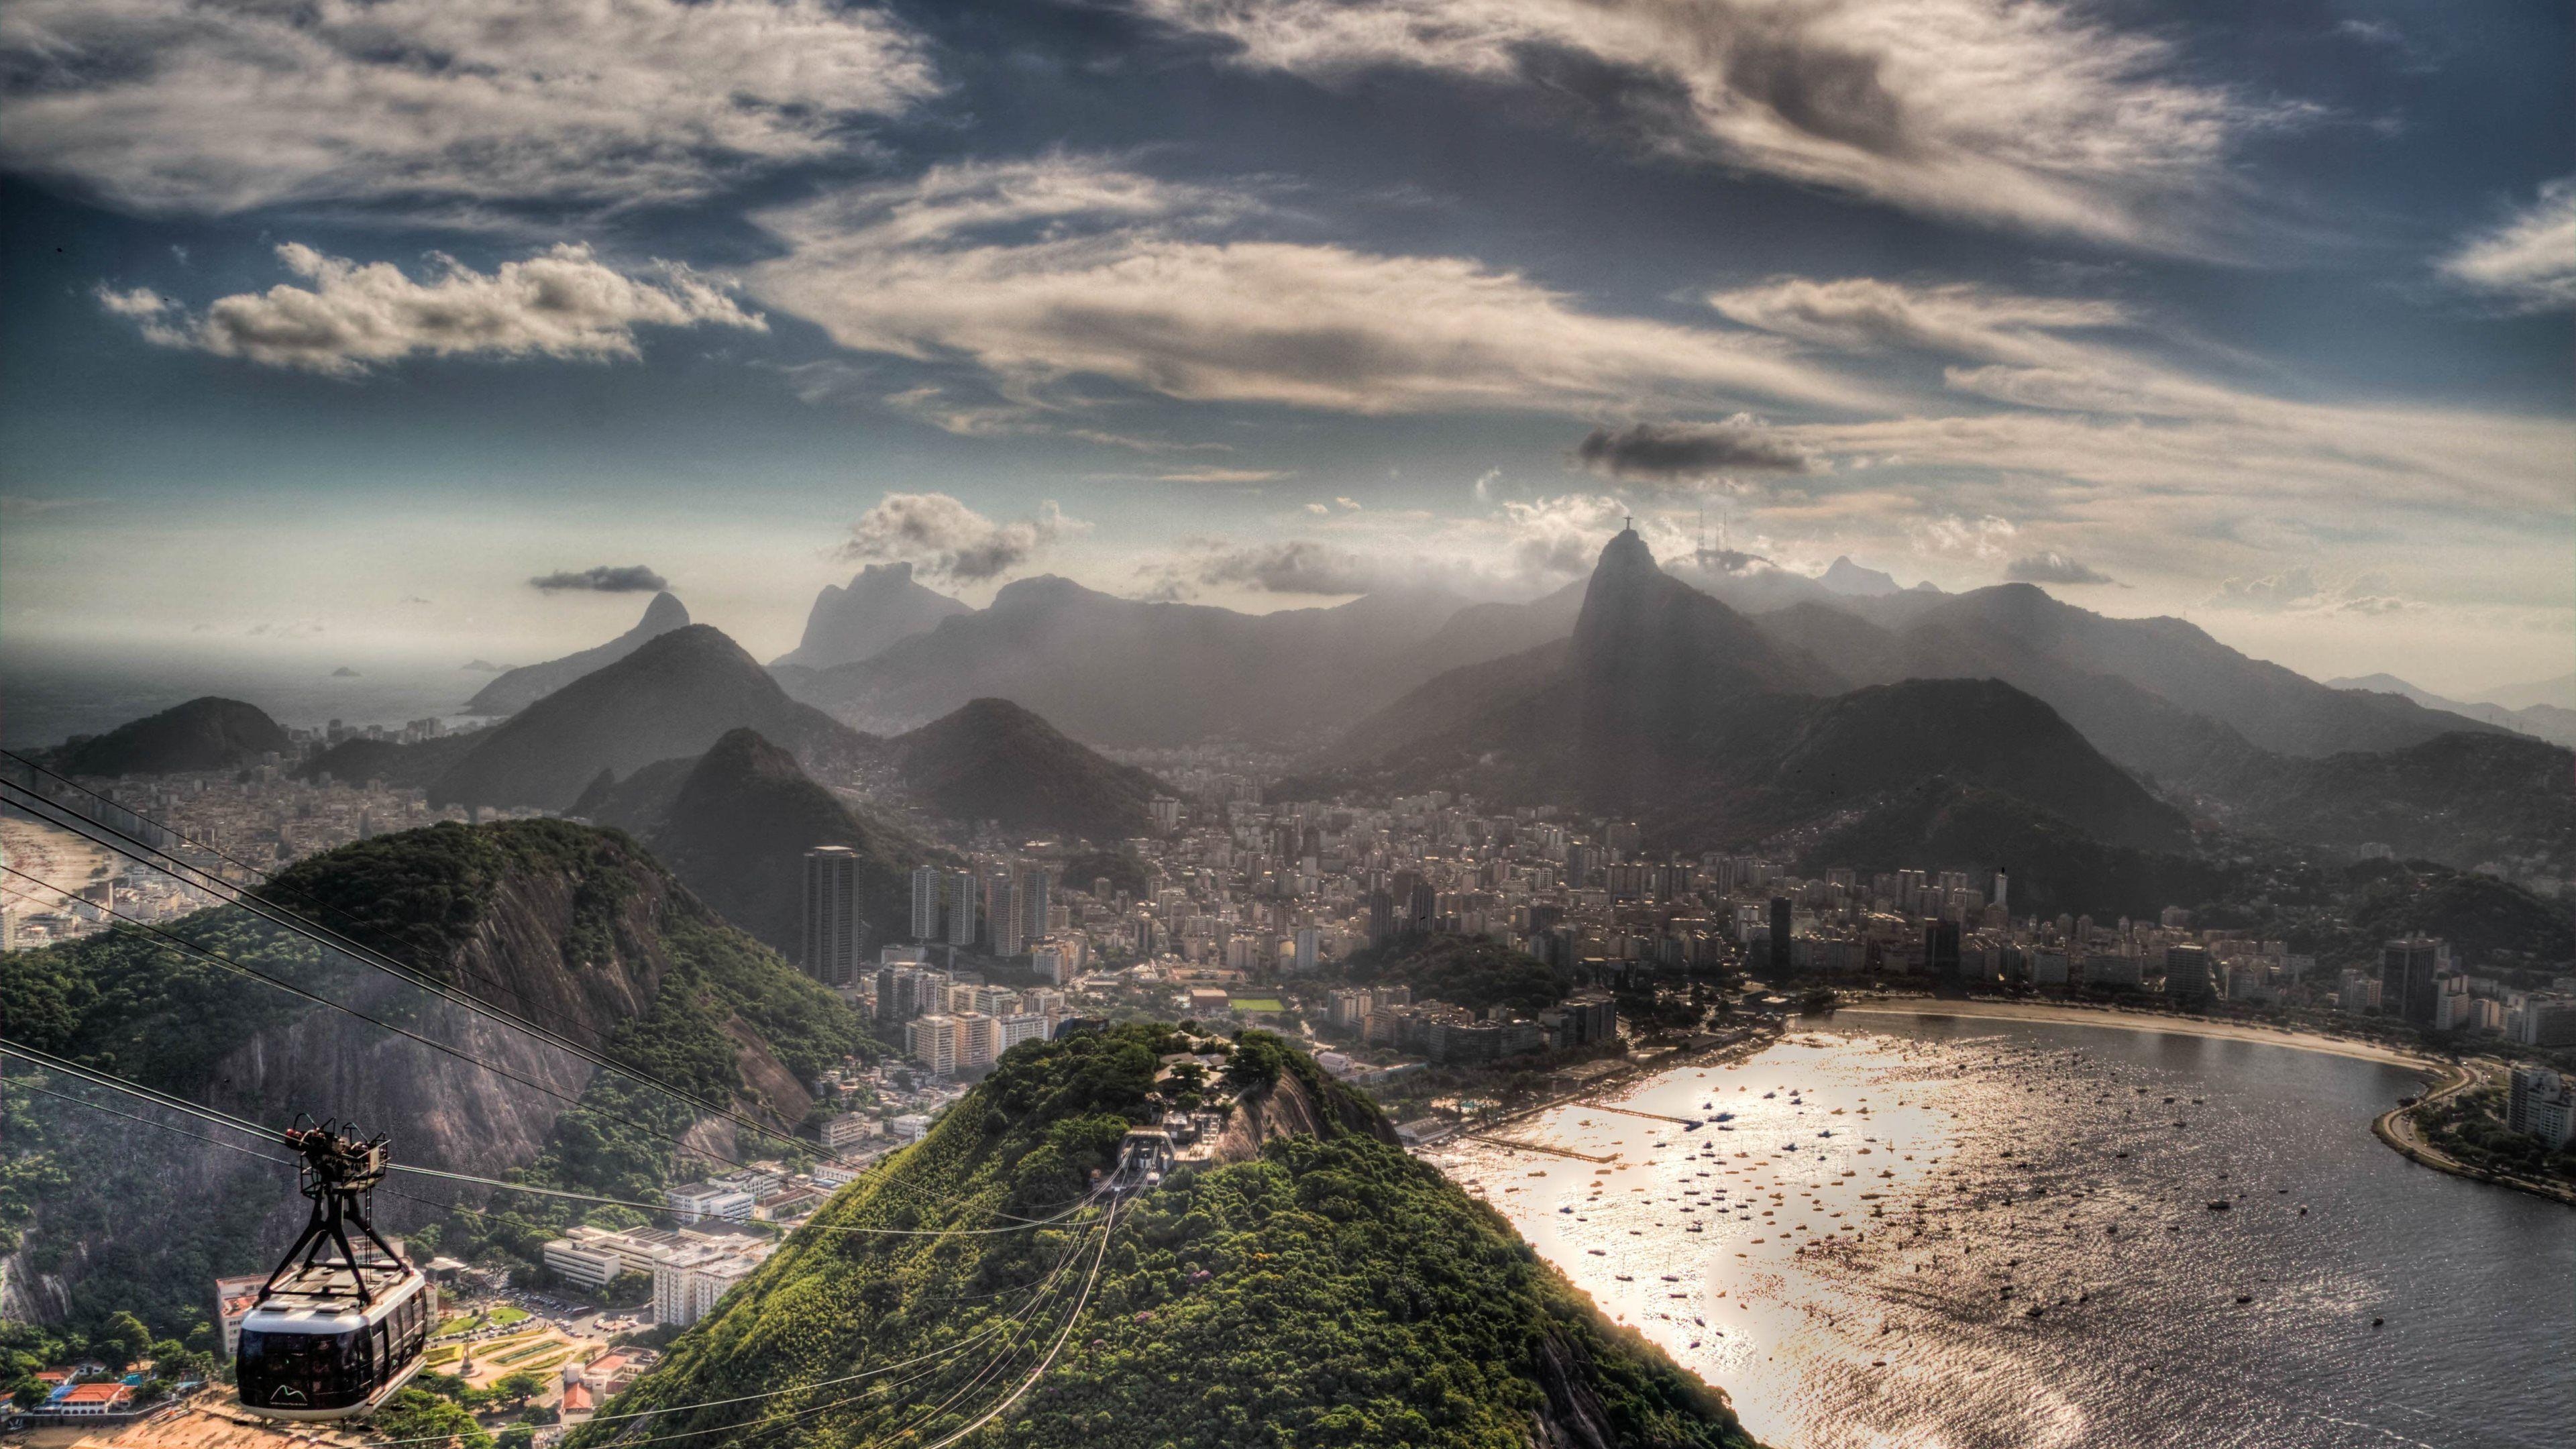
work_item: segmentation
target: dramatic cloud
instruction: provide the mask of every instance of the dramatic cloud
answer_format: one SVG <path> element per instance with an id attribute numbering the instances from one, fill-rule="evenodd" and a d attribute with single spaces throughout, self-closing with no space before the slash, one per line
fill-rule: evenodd
<path id="1" fill-rule="evenodd" d="M 2120 31 L 2065 6 L 2035 0 L 1339 0 L 1129 0 L 1137 9 L 1179 30 L 1223 38 L 1237 63 L 1329 80 L 1367 68 L 1406 67 L 1486 82 L 1527 81 L 1567 94 L 1565 58 L 1626 77 L 1612 104 L 1658 150 L 1847 192 L 1914 210 L 2159 247 L 2188 246 L 2196 204 L 2222 188 L 2230 147 L 2242 134 L 2302 115 L 2183 78 L 2182 57 L 2163 39 Z"/>
<path id="2" fill-rule="evenodd" d="M 563 571 L 531 578 L 528 583 L 542 592 L 587 591 L 611 593 L 658 592 L 668 588 L 668 581 L 652 569 L 642 565 L 625 566 L 601 566 L 579 571 Z"/>
<path id="3" fill-rule="evenodd" d="M 965 582 L 989 580 L 1017 570 L 1068 534 L 1087 530 L 1087 523 L 1065 517 L 1054 501 L 1044 502 L 1035 517 L 1000 522 L 979 513 L 950 495 L 928 494 L 888 494 L 851 526 L 851 537 L 838 549 L 842 559 L 854 561 L 909 560 L 924 574 Z"/>
<path id="4" fill-rule="evenodd" d="M 1014 424 L 1055 385 L 1088 378 L 1191 401 L 1261 403 L 1364 414 L 1561 407 L 1669 399 L 1704 402 L 1747 396 L 1848 404 L 1864 390 L 1794 359 L 1772 338 L 1595 314 L 1520 275 L 1461 258 L 1374 255 L 1341 246 L 1264 241 L 1239 235 L 1262 211 L 1253 197 L 1159 181 L 1095 161 L 1063 158 L 939 167 L 908 183 L 860 188 L 761 216 L 787 255 L 752 270 L 748 285 L 763 301 L 818 322 L 844 347 L 923 362 L 970 361 L 1015 405 Z"/>
<path id="5" fill-rule="evenodd" d="M 312 283 L 220 298 L 195 317 L 149 291 L 97 290 L 106 311 L 140 322 L 144 335 L 156 343 L 317 372 L 348 375 L 413 354 L 523 356 L 592 360 L 637 356 L 636 328 L 711 325 L 766 331 L 765 320 L 745 312 L 722 290 L 682 268 L 665 266 L 660 281 L 641 280 L 600 263 L 586 247 L 566 244 L 483 275 L 441 256 L 429 281 L 415 280 L 389 263 L 361 264 L 290 243 L 276 249 L 283 266 Z"/>
<path id="6" fill-rule="evenodd" d="M 1741 413 L 1718 423 L 1638 423 L 1617 429 L 1595 428 L 1576 448 L 1576 458 L 1593 472 L 1628 481 L 1682 485 L 1740 473 L 1803 473 L 1821 471 L 1823 462 L 1805 448 L 1782 438 L 1760 419 Z"/>
<path id="7" fill-rule="evenodd" d="M 116 206 L 144 212 L 224 213 L 284 203 L 398 204 L 442 213 L 522 203 L 581 206 L 676 200 L 701 194 L 753 167 L 794 162 L 845 150 L 852 120 L 901 113 L 938 89 L 920 42 L 882 10 L 807 0 L 305 0 L 301 3 L 197 3 L 193 0 L 15 0 L 0 23 L 0 164 L 76 181 Z"/>
<path id="8" fill-rule="evenodd" d="M 2068 585 L 2105 585 L 2117 582 L 2107 574 L 2087 564 L 2053 551 L 2016 557 L 2006 566 L 2005 575 L 2010 580 L 2034 583 Z"/>
<path id="9" fill-rule="evenodd" d="M 2442 272 L 2457 282 L 2501 297 L 2518 307 L 2536 311 L 2576 307 L 2576 176 L 2543 184 L 2535 201 L 2504 222 L 2473 237 L 2439 264 Z"/>

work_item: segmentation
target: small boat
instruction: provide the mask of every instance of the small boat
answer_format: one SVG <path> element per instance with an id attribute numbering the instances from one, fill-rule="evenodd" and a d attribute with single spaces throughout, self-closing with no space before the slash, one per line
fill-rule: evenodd
<path id="1" fill-rule="evenodd" d="M 2231 1203 L 2224 1199 L 2212 1199 L 2205 1204 L 2207 1210 L 2214 1212 L 2223 1212 L 2231 1210 Z"/>
<path id="2" fill-rule="evenodd" d="M 1597 1247 L 1587 1250 L 1591 1255 L 1598 1256 L 1607 1256 L 1606 1251 Z"/>
<path id="3" fill-rule="evenodd" d="M 1633 1281 L 1632 1275 L 1622 1273 L 1615 1276 L 1616 1280 L 1623 1282 Z"/>

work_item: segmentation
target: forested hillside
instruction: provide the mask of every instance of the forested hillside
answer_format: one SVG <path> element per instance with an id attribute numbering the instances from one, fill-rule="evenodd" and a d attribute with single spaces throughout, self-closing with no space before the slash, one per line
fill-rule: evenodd
<path id="1" fill-rule="evenodd" d="M 308 1001 L 132 929 L 0 958 L 11 1039 L 279 1128 L 301 1111 L 391 1133 L 397 1161 L 633 1197 L 779 1142 L 744 1142 L 673 1097 L 227 908 L 201 912 L 165 929 L 209 953 L 373 1017 L 375 1024 Z M 449 824 L 351 845 L 299 865 L 268 888 L 273 899 L 318 914 L 470 994 L 535 1019 L 683 1091 L 792 1127 L 811 1110 L 806 1087 L 823 1068 L 871 1048 L 849 1008 L 708 910 L 624 835 L 553 820 L 470 827 Z M 211 1142 L 195 1141 L 42 1095 L 66 1092 L 133 1113 L 134 1104 L 11 1065 L 5 1156 L 0 1154 L 0 1252 L 7 1253 L 7 1316 L 79 1321 L 130 1308 L 163 1334 L 203 1321 L 211 1277 L 264 1269 L 302 1217 L 291 1174 Z M 492 1200 L 489 1214 L 448 1215 L 454 1189 L 399 1184 L 378 1206 L 379 1221 L 416 1243 L 468 1257 L 487 1250 L 525 1262 L 572 1217 L 565 1205 L 538 1198 Z M 394 1033 L 390 1024 L 455 1049 L 470 1062 Z"/>
<path id="2" fill-rule="evenodd" d="M 1723 1396 L 1684 1374 L 1640 1338 L 1608 1323 L 1494 1213 L 1395 1146 L 1375 1109 L 1327 1080 L 1304 1054 L 1261 1032 L 1232 1043 L 1217 1079 L 1242 1099 L 1217 1161 L 1183 1168 L 1121 1209 L 1103 1250 L 1103 1205 L 1083 1202 L 1091 1170 L 1110 1166 L 1123 1132 L 1160 1110 L 1151 1093 L 1167 1056 L 1211 1046 L 1165 1026 L 1141 1024 L 1020 1047 L 889 1172 L 846 1190 L 609 1412 L 738 1401 L 595 1425 L 576 1434 L 571 1449 L 602 1449 L 645 1424 L 654 1435 L 761 1431 L 771 1444 L 926 1443 L 967 1428 L 1027 1379 L 1059 1334 L 1065 1346 L 1023 1399 L 961 1443 L 1154 1449 L 1170 1446 L 1711 1446 L 1748 1444 Z M 1006 1227 L 1014 1219 L 1057 1219 L 1023 1231 L 875 1238 L 844 1230 Z"/>

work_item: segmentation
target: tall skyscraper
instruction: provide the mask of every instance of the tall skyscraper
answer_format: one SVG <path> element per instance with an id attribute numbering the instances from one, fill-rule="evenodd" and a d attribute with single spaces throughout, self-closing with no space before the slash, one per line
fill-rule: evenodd
<path id="1" fill-rule="evenodd" d="M 803 913 L 803 969 L 821 983 L 839 988 L 859 982 L 866 948 L 867 923 L 860 917 L 859 856 L 853 849 L 840 846 L 824 846 L 808 851 L 804 858 Z"/>
<path id="2" fill-rule="evenodd" d="M 947 943 L 953 947 L 971 949 L 977 940 L 979 889 L 978 877 L 971 871 L 959 871 L 949 875 Z"/>
<path id="3" fill-rule="evenodd" d="M 2215 994 L 2210 958 L 2207 948 L 2198 945 L 2178 944 L 2167 947 L 2165 953 L 2165 995 L 2169 1001 L 2188 1006 L 2206 1005 Z"/>
<path id="4" fill-rule="evenodd" d="M 1019 918 L 1019 949 L 1001 953 L 1016 956 L 1026 949 L 1027 943 L 1048 936 L 1052 881 L 1050 871 L 1042 865 L 1028 864 L 1020 867 L 1016 873 L 1014 906 Z"/>
<path id="5" fill-rule="evenodd" d="M 2427 1027 L 2434 1026 L 2439 1005 L 2439 992 L 2435 981 L 2443 953 L 2440 941 L 2417 937 L 2387 941 L 2383 948 L 2380 971 L 2382 1012 L 2395 1015 L 2410 1024 Z"/>
<path id="6" fill-rule="evenodd" d="M 936 867 L 925 865 L 916 869 L 911 876 L 911 907 L 910 936 L 917 940 L 931 940 L 941 936 L 941 896 L 942 874 Z"/>
<path id="7" fill-rule="evenodd" d="M 1775 977 L 1787 973 L 1791 968 L 1792 902 L 1786 897 L 1774 896 L 1769 900 L 1769 964 Z"/>
<path id="8" fill-rule="evenodd" d="M 1961 927 L 1956 920 L 1943 918 L 1927 922 L 1925 928 L 1925 967 L 1928 973 L 1938 980 L 1957 980 L 1961 974 Z"/>
<path id="9" fill-rule="evenodd" d="M 1020 955 L 1025 951 L 1027 940 L 1025 915 L 1021 905 L 1022 890 L 1020 880 L 1014 872 L 996 871 L 986 882 L 987 948 L 995 956 L 1008 957 Z"/>

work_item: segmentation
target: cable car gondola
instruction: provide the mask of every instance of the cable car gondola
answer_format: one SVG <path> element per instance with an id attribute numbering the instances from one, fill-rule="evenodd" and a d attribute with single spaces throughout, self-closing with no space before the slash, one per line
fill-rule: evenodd
<path id="1" fill-rule="evenodd" d="M 369 1414 L 419 1371 L 435 1308 L 435 1294 L 425 1278 L 379 1237 L 368 1218 L 368 1196 L 388 1170 L 388 1142 L 383 1136 L 363 1141 L 336 1133 L 327 1123 L 307 1129 L 289 1128 L 284 1139 L 301 1157 L 299 1188 L 314 1204 L 306 1229 L 269 1277 L 242 1323 L 236 1359 L 238 1403 L 248 1413 L 284 1420 L 334 1420 Z M 352 1225 L 377 1252 L 362 1258 L 352 1244 L 346 1225 Z"/>

